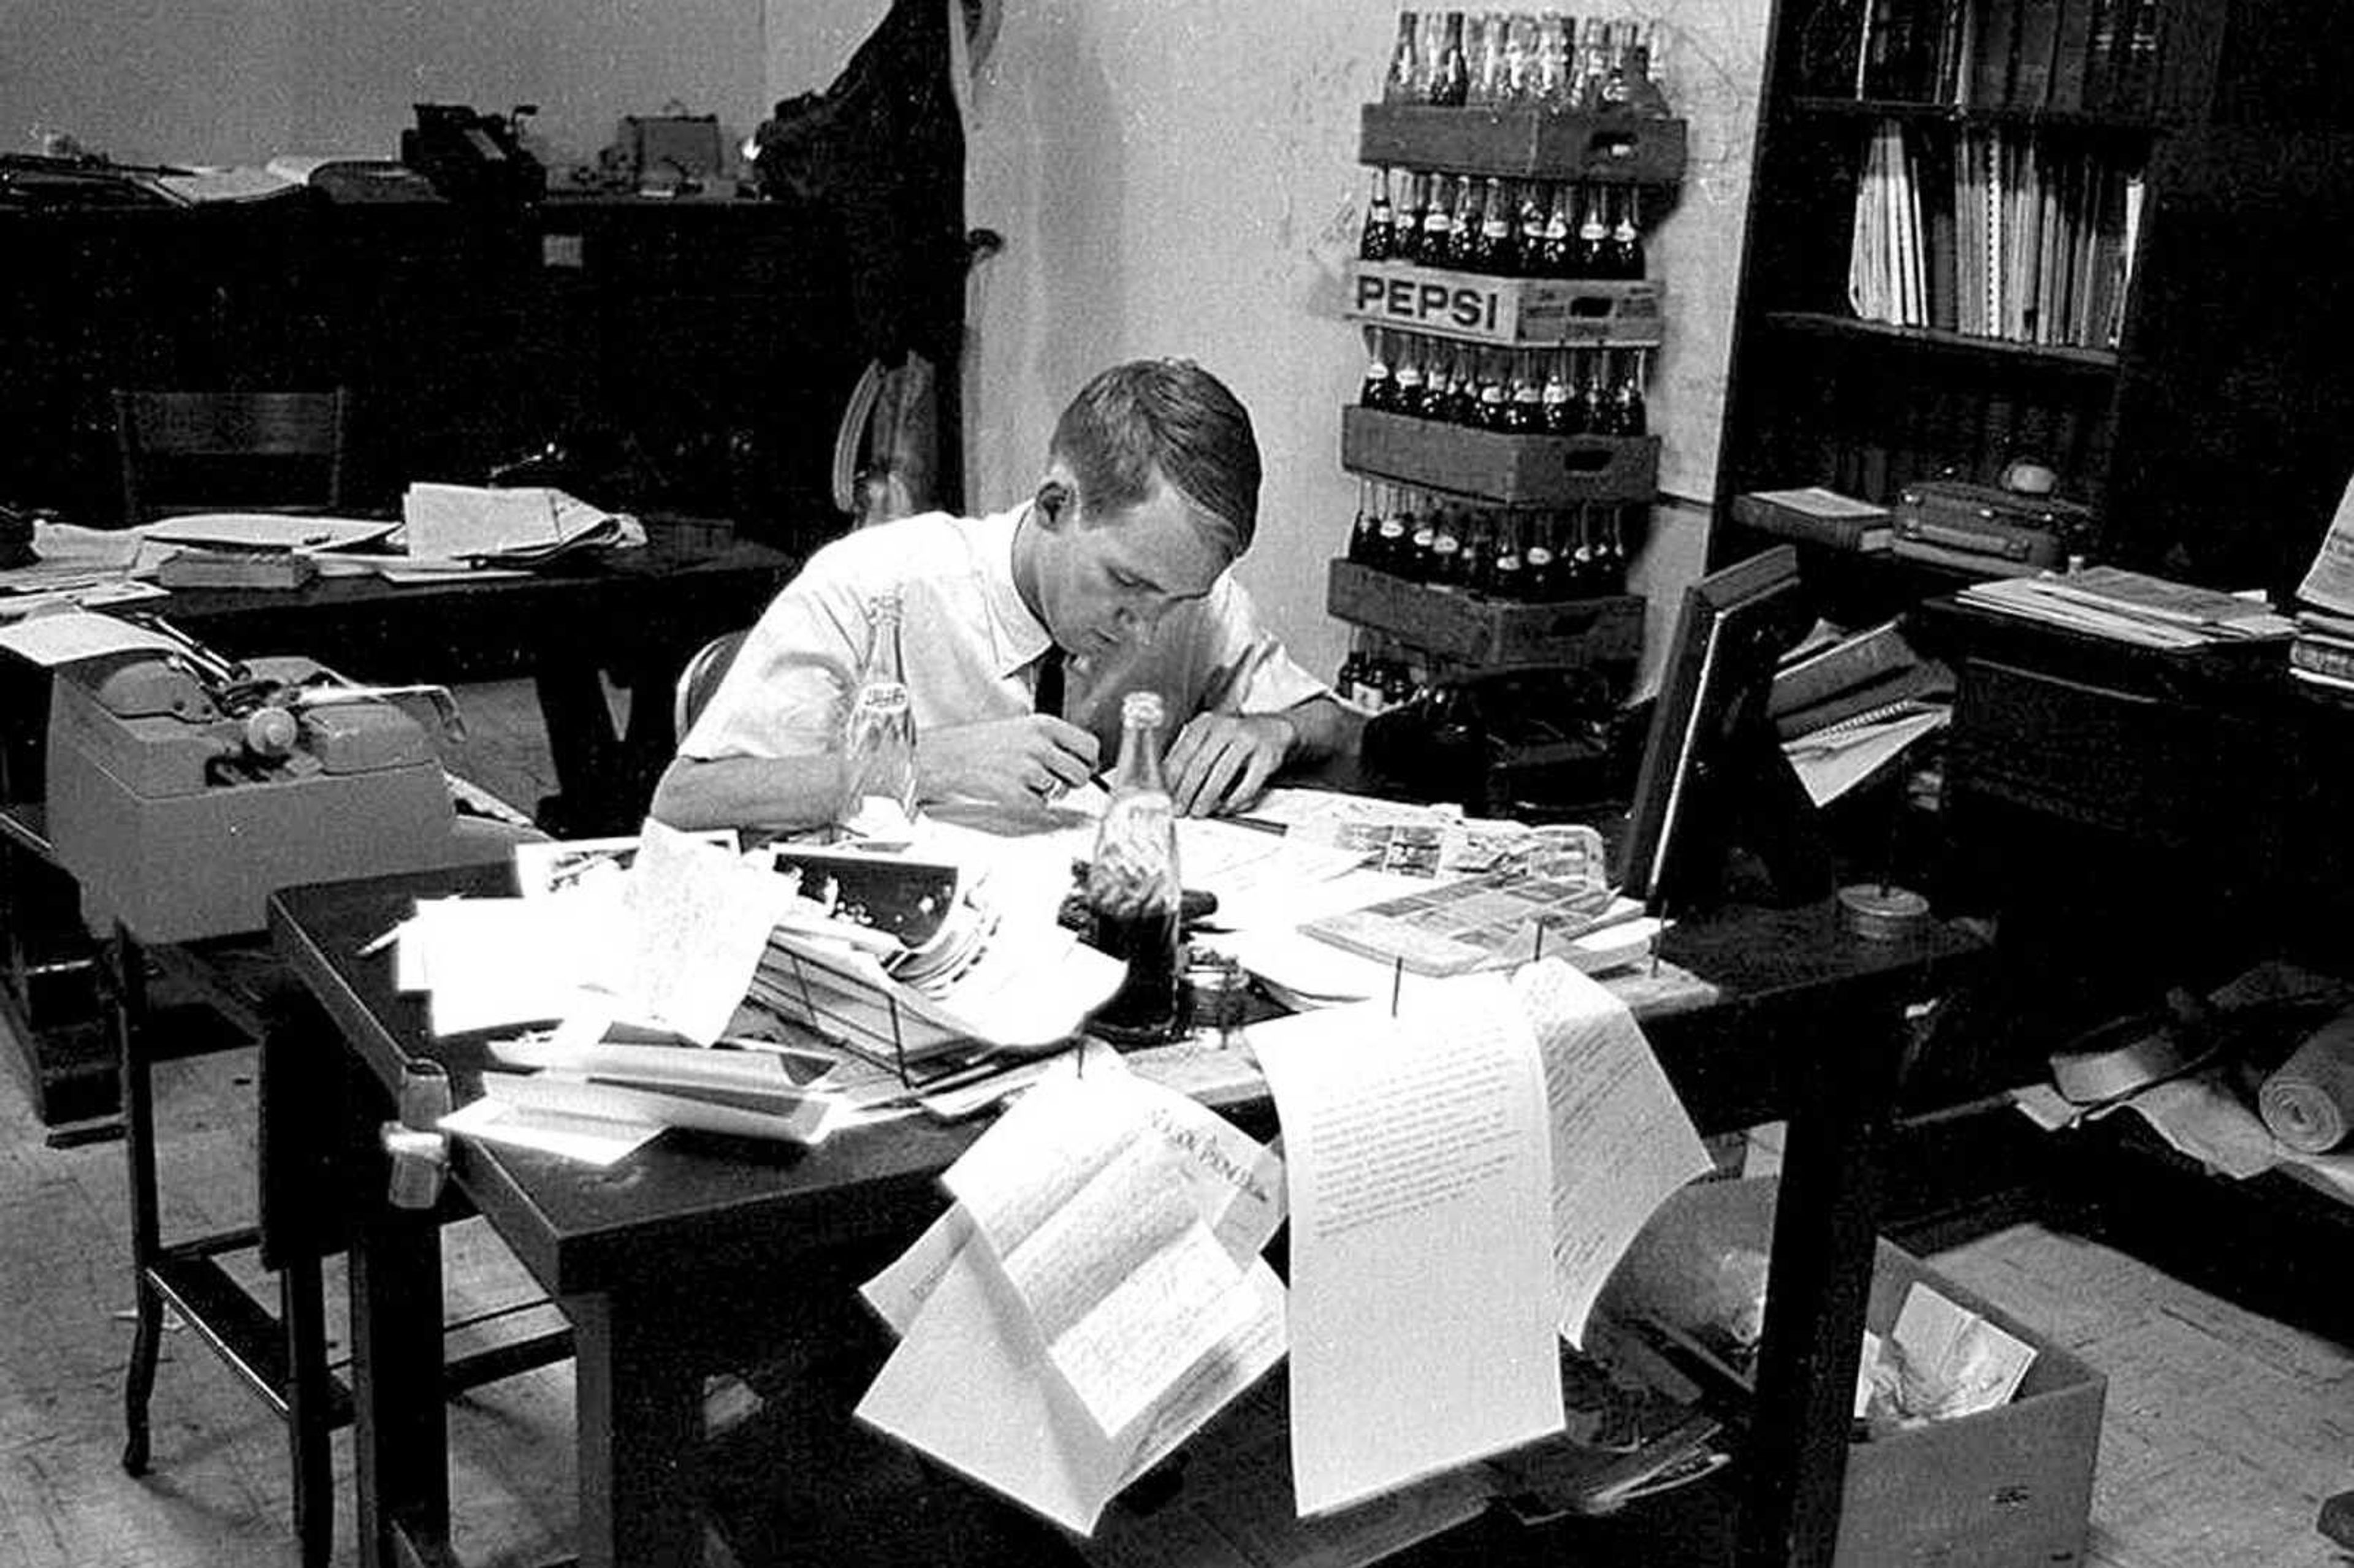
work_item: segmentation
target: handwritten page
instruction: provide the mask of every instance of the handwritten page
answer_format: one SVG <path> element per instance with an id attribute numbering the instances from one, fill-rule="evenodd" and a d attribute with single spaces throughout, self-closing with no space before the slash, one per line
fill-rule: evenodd
<path id="1" fill-rule="evenodd" d="M 960 1179 L 1002 1232 L 1027 1227 L 1030 1235 L 1091 1207 L 1087 1194 L 1135 1149 L 1154 1152 L 1161 1190 L 1190 1206 L 1195 1227 L 1242 1271 L 1233 1320 L 1164 1383 L 1121 1429 L 1109 1431 L 1051 1361 L 1047 1332 L 962 1199 L 861 1293 L 903 1340 L 857 1409 L 860 1417 L 1076 1531 L 1088 1531 L 1112 1496 L 1177 1446 L 1280 1360 L 1285 1343 L 1284 1289 L 1257 1253 L 1281 1221 L 1281 1170 L 1274 1153 L 1220 1118 L 1169 1090 L 1131 1078 L 1114 1057 L 1091 1061 L 1084 1076 L 1062 1062 L 969 1151 Z M 1129 1230 L 1134 1222 L 1097 1213 L 1087 1223 Z"/>
<path id="2" fill-rule="evenodd" d="M 1285 1130 L 1290 1228 L 1292 1452 L 1297 1507 L 1303 1516 L 1341 1508 L 1432 1473 L 1559 1430 L 1563 1421 L 1553 1280 L 1545 1092 L 1536 1043 L 1503 976 L 1485 973 L 1434 984 L 1395 1017 L 1379 1002 L 1306 1013 L 1253 1037 Z"/>
<path id="3" fill-rule="evenodd" d="M 1712 1168 L 1707 1150 L 1627 1005 L 1594 980 L 1561 960 L 1549 959 L 1517 970 L 1511 987 L 1541 1053 L 1550 1118 L 1553 1265 L 1561 1334 L 1579 1347 L 1596 1298 L 1642 1226 L 1671 1193 Z"/>
<path id="4" fill-rule="evenodd" d="M 723 1033 L 747 993 L 779 921 L 794 899 L 794 885 L 703 836 L 677 832 L 649 818 L 625 876 L 620 903 L 627 919 L 630 965 L 621 993 L 648 1021 L 664 1023 L 695 1043 L 708 1045 Z"/>
<path id="5" fill-rule="evenodd" d="M 1250 1304 L 1240 1269 L 1204 1223 L 1173 1154 L 1143 1119 L 1132 1080 L 1073 1077 L 1040 1083 L 945 1175 L 942 1181 L 965 1207 L 1034 1322 L 1051 1362 L 1106 1434 L 1121 1432 L 1247 1315 Z"/>
<path id="6" fill-rule="evenodd" d="M 1091 1531 L 1109 1499 L 1270 1370 L 1283 1354 L 1284 1289 L 1263 1260 L 1254 1260 L 1244 1280 L 1248 1308 L 1234 1330 L 1159 1397 L 1130 1432 L 1108 1436 L 1060 1378 L 1044 1374 L 1044 1351 L 1030 1317 L 982 1248 L 967 1246 L 952 1254 L 903 1340 L 856 1408 L 856 1416 L 1078 1534 Z"/>

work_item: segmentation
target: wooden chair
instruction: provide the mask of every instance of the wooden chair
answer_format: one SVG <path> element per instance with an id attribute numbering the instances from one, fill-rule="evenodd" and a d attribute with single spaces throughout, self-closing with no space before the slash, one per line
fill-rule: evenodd
<path id="1" fill-rule="evenodd" d="M 749 632 L 746 629 L 717 635 L 699 649 L 682 670 L 674 690 L 673 724 L 676 737 L 683 740 L 727 673 Z"/>
<path id="2" fill-rule="evenodd" d="M 298 505 L 334 509 L 344 505 L 351 413 L 350 393 L 340 388 L 303 391 L 116 390 L 114 397 L 125 521 L 136 524 L 175 511 L 277 508 Z"/>

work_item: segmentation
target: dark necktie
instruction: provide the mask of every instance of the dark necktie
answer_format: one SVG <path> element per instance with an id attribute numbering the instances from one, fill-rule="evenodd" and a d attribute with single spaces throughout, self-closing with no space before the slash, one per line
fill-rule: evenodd
<path id="1" fill-rule="evenodd" d="M 1059 645 L 1051 643 L 1037 660 L 1034 707 L 1036 712 L 1059 716 L 1063 715 L 1065 689 L 1065 653 Z"/>

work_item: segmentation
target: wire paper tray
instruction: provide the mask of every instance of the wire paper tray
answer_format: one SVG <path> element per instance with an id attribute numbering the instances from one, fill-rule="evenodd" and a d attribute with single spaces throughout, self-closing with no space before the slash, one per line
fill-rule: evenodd
<path id="1" fill-rule="evenodd" d="M 749 991 L 753 1001 L 912 1077 L 917 1066 L 953 1057 L 959 1066 L 976 1054 L 1034 1053 L 1058 1047 L 1078 1033 L 1087 1014 L 1107 1001 L 1125 977 L 1125 965 L 1081 943 L 1060 927 L 1001 922 L 980 954 L 950 983 L 932 991 L 895 980 L 873 953 L 780 930 L 773 935 Z"/>

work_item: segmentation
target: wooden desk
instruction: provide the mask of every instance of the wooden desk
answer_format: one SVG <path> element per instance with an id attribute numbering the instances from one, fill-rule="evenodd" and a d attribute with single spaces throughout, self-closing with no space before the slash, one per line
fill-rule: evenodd
<path id="1" fill-rule="evenodd" d="M 701 1550 L 696 1508 L 702 1379 L 756 1352 L 779 1309 L 818 1289 L 843 1289 L 935 1216 L 945 1203 L 933 1181 L 980 1130 L 917 1121 L 854 1130 L 811 1150 L 668 1136 L 610 1171 L 465 1141 L 451 1151 L 454 1180 L 572 1320 L 577 1360 L 580 1561 L 588 1565 L 693 1563 Z M 1785 1114 L 1790 1126 L 1738 1561 L 1746 1565 L 1828 1563 L 1834 1543 L 1853 1379 L 1874 1237 L 1875 1153 L 1901 1073 L 1903 1006 L 1956 980 L 1981 944 L 1961 929 L 1939 926 L 1909 944 L 1872 945 L 1844 935 L 1828 904 L 1788 912 L 1745 912 L 1676 928 L 1666 956 L 1713 983 L 1717 994 L 1644 1019 L 1656 1049 L 1702 1127 L 1727 1128 Z M 369 1563 L 447 1562 L 446 1424 L 433 1384 L 440 1263 L 431 1224 L 382 1206 L 360 1218 L 352 1245 L 355 1454 L 362 1545 Z M 420 998 L 393 991 L 390 952 L 357 952 L 425 895 L 505 891 L 507 874 L 489 868 L 282 890 L 270 901 L 278 948 L 331 1017 L 351 1055 L 388 1094 L 406 1062 L 430 1057 L 449 1068 L 461 1101 L 475 1093 L 485 1051 L 478 1042 L 433 1040 Z"/>
<path id="2" fill-rule="evenodd" d="M 535 682 L 556 765 L 558 792 L 532 807 L 550 831 L 574 837 L 635 831 L 659 773 L 673 755 L 672 686 L 687 658 L 713 635 L 750 625 L 798 564 L 789 553 L 741 541 L 703 559 L 678 559 L 650 549 L 598 558 L 567 571 L 491 580 L 394 586 L 372 577 L 322 579 L 299 591 L 190 590 L 154 602 L 178 626 L 239 658 L 295 652 L 313 657 L 357 681 L 470 683 L 527 676 Z M 37 1111 L 49 1125 L 105 1116 L 116 1107 L 111 1057 L 101 1034 L 63 1007 L 54 1025 L 33 994 L 37 983 L 55 991 L 65 945 L 81 946 L 70 887 L 56 871 L 19 840 L 0 845 L 9 888 L 0 914 L 10 928 L 0 999 L 27 1051 Z M 0 802 L 37 802 L 42 790 L 48 672 L 7 659 L 0 687 Z M 628 722 L 617 729 L 604 694 L 606 679 L 631 693 Z M 21 921 L 62 919 L 69 928 L 57 942 L 21 927 Z"/>

